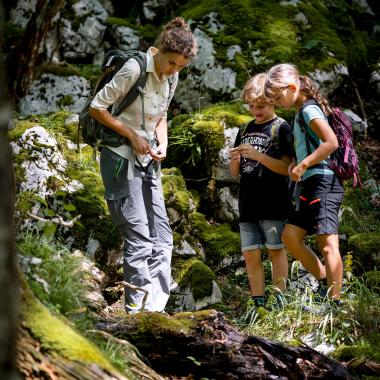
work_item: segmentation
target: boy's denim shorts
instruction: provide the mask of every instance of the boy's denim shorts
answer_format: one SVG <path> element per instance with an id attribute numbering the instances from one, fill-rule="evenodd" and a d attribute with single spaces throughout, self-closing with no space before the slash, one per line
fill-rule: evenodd
<path id="1" fill-rule="evenodd" d="M 285 220 L 263 220 L 256 222 L 239 222 L 240 229 L 241 249 L 243 252 L 245 251 L 264 248 L 265 247 L 269 249 L 280 249 L 284 248 L 284 244 L 282 243 L 281 236 L 284 228 Z"/>

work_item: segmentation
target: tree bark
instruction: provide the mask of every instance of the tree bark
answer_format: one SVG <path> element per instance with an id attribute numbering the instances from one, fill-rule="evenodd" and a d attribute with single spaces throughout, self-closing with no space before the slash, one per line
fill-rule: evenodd
<path id="1" fill-rule="evenodd" d="M 172 317 L 156 313 L 143 313 L 118 319 L 104 319 L 97 324 L 98 329 L 126 339 L 133 343 L 149 361 L 153 369 L 169 378 L 187 376 L 198 378 L 229 379 L 320 379 L 350 379 L 351 377 L 346 367 L 308 347 L 289 347 L 260 337 L 248 336 L 229 325 L 220 312 L 209 311 L 207 316 L 205 312 L 195 313 L 181 313 Z"/>
<path id="2" fill-rule="evenodd" d="M 38 62 L 40 47 L 51 25 L 53 19 L 63 6 L 65 2 L 64 0 L 56 0 L 52 1 L 46 0 L 37 0 L 36 6 L 36 10 L 33 14 L 26 27 L 24 35 L 17 45 L 13 54 L 8 63 L 9 77 L 9 91 L 11 99 L 16 102 L 26 94 L 28 89 L 34 78 Z"/>
<path id="3" fill-rule="evenodd" d="M 14 237 L 12 225 L 14 209 L 14 178 L 11 163 L 9 143 L 7 137 L 8 129 L 8 125 L 11 115 L 11 109 L 6 92 L 5 86 L 0 86 L 0 195 L 0 301 L 0 378 L 5 380 L 16 379 L 15 354 L 15 349 L 17 322 L 17 310 L 16 306 L 17 302 L 18 287 L 16 263 L 14 248 Z M 0 0 L 0 39 L 2 41 L 4 20 L 4 8 Z M 5 83 L 5 70 L 3 66 L 2 60 L 0 60 L 0 83 Z M 0 49 L 0 57 L 2 53 Z"/>

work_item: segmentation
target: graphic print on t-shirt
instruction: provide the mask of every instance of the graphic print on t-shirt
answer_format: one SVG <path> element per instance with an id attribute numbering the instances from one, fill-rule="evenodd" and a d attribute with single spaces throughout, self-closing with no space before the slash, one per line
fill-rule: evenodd
<path id="1" fill-rule="evenodd" d="M 248 144 L 252 145 L 254 149 L 256 149 L 260 152 L 264 153 L 268 153 L 268 152 L 272 145 L 272 141 L 271 137 L 263 133 L 254 132 L 243 135 L 241 140 L 241 144 Z M 245 157 L 241 157 L 241 173 L 248 174 L 254 174 L 258 173 L 261 165 L 258 161 L 250 159 Z"/>

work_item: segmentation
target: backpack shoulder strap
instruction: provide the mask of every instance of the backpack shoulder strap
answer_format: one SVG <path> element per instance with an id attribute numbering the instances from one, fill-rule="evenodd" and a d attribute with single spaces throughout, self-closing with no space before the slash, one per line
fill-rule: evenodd
<path id="1" fill-rule="evenodd" d="M 319 146 L 319 144 L 308 131 L 310 129 L 309 128 L 305 120 L 303 111 L 306 106 L 311 105 L 316 105 L 320 107 L 318 102 L 316 100 L 312 99 L 307 101 L 301 106 L 301 107 L 298 112 L 299 117 L 298 119 L 301 131 L 304 133 L 305 137 L 306 146 L 308 155 L 312 154 L 311 146 L 310 144 L 312 144 L 316 150 Z"/>
<path id="2" fill-rule="evenodd" d="M 244 134 L 247 128 L 249 123 L 244 123 L 246 124 L 241 124 L 239 127 L 239 131 L 240 137 L 241 139 Z"/>
<path id="3" fill-rule="evenodd" d="M 140 73 L 138 78 L 130 89 L 125 97 L 118 106 L 112 116 L 117 116 L 127 107 L 132 103 L 143 90 L 146 84 L 148 73 L 146 72 L 147 62 L 146 54 L 140 51 L 136 51 L 135 55 L 132 56 L 138 63 L 140 67 Z"/>
<path id="4" fill-rule="evenodd" d="M 286 122 L 286 120 L 280 117 L 276 117 L 271 126 L 271 138 L 278 138 L 279 136 L 279 130 L 281 125 Z"/>

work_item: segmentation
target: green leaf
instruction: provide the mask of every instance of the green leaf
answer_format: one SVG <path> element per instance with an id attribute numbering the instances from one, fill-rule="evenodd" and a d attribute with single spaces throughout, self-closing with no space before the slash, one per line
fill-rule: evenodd
<path id="1" fill-rule="evenodd" d="M 201 364 L 201 362 L 197 361 L 194 357 L 190 356 L 186 357 L 186 358 L 192 361 L 195 365 L 200 366 Z"/>
<path id="2" fill-rule="evenodd" d="M 44 209 L 43 212 L 44 215 L 48 217 L 52 217 L 56 215 L 55 211 L 51 209 L 47 208 L 49 209 Z"/>
<path id="3" fill-rule="evenodd" d="M 70 212 L 72 211 L 76 211 L 76 208 L 74 204 L 68 203 L 70 204 L 64 204 L 63 207 L 65 210 Z"/>

